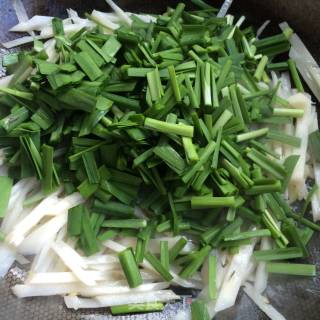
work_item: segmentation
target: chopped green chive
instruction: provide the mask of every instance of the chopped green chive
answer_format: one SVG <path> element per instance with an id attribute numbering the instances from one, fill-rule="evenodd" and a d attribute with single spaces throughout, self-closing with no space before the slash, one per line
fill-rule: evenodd
<path id="1" fill-rule="evenodd" d="M 292 248 L 281 248 L 266 250 L 254 251 L 253 255 L 256 261 L 263 261 L 282 260 L 299 258 L 303 257 L 303 254 L 300 248 L 294 247 L 290 247 Z"/>
<path id="2" fill-rule="evenodd" d="M 179 123 L 180 124 L 174 124 L 150 118 L 145 118 L 144 125 L 145 127 L 155 131 L 166 133 L 169 134 L 167 133 L 175 134 L 187 137 L 193 137 L 193 133 L 194 129 L 193 126 L 191 126 Z"/>
<path id="3" fill-rule="evenodd" d="M 160 241 L 160 261 L 163 266 L 166 270 L 169 270 L 169 263 L 170 259 L 169 252 L 168 241 Z"/>
<path id="4" fill-rule="evenodd" d="M 210 319 L 206 304 L 201 300 L 198 299 L 198 300 L 193 301 L 191 305 L 191 316 L 192 320 L 210 320 Z M 195 2 L 194 0 L 191 1 Z M 197 0 L 198 3 L 199 0 Z"/>
<path id="5" fill-rule="evenodd" d="M 267 272 L 272 273 L 273 273 L 302 276 L 315 276 L 316 274 L 316 270 L 315 265 L 305 264 L 282 263 L 274 263 L 269 262 L 266 264 Z"/>
<path id="6" fill-rule="evenodd" d="M 2 218 L 5 216 L 6 210 L 8 206 L 10 196 L 12 187 L 13 181 L 11 178 L 3 176 L 0 176 L 0 185 L 1 189 L 0 204 L 0 217 Z"/>
<path id="7" fill-rule="evenodd" d="M 169 273 L 168 269 L 164 267 L 161 263 L 152 253 L 148 252 L 145 255 L 146 260 L 150 263 L 155 270 L 160 274 L 163 279 L 167 281 L 171 281 L 173 278 L 171 274 Z"/>
<path id="8" fill-rule="evenodd" d="M 172 262 L 173 262 L 188 242 L 186 238 L 182 237 L 181 237 L 169 251 L 169 261 Z"/>
<path id="9" fill-rule="evenodd" d="M 147 225 L 147 221 L 143 219 L 129 219 L 125 220 L 108 220 L 102 223 L 103 228 L 104 227 L 113 228 L 123 228 L 136 229 L 145 228 Z"/>
<path id="10" fill-rule="evenodd" d="M 217 297 L 217 285 L 216 281 L 217 275 L 217 257 L 212 255 L 210 255 L 208 259 L 208 290 L 209 298 L 213 300 L 215 300 Z"/>
<path id="11" fill-rule="evenodd" d="M 147 312 L 152 312 L 161 311 L 165 308 L 164 307 L 163 303 L 155 302 L 154 303 L 150 303 L 132 304 L 125 305 L 113 306 L 111 308 L 111 312 L 113 315 L 126 314 L 142 313 Z"/>
<path id="12" fill-rule="evenodd" d="M 130 288 L 134 288 L 137 287 L 143 283 L 142 278 L 139 269 L 137 265 L 131 248 L 127 248 L 127 249 L 123 251 L 118 254 L 120 263 L 121 265 L 127 280 L 130 287 Z"/>

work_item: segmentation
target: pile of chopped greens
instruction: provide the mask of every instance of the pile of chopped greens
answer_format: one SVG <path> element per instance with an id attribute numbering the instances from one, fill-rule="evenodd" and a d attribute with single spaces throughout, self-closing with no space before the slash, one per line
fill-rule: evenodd
<path id="1" fill-rule="evenodd" d="M 3 217 L 9 200 L 12 181 L 34 177 L 41 183 L 41 192 L 34 193 L 28 200 L 29 207 L 36 204 L 63 187 L 65 196 L 78 191 L 86 201 L 68 210 L 67 236 L 74 240 L 75 248 L 89 256 L 99 253 L 106 241 L 126 237 L 136 239 L 135 245 L 119 251 L 119 260 L 130 288 L 139 287 L 144 281 L 139 268 L 147 262 L 163 281 L 172 282 L 172 265 L 181 279 L 192 280 L 205 263 L 208 270 L 207 296 L 195 302 L 192 308 L 193 319 L 209 319 L 203 300 L 215 301 L 217 306 L 222 291 L 216 281 L 218 264 L 214 249 L 234 255 L 250 246 L 255 263 L 265 262 L 267 272 L 315 276 L 315 265 L 287 263 L 289 259 L 303 258 L 309 255 L 307 245 L 314 231 L 320 231 L 320 226 L 305 217 L 311 199 L 318 190 L 316 184 L 306 196 L 306 202 L 301 212 L 294 212 L 287 201 L 291 180 L 300 157 L 298 150 L 307 145 L 303 137 L 284 130 L 303 120 L 307 112 L 281 93 L 281 82 L 274 74 L 288 71 L 297 93 L 305 104 L 304 88 L 294 60 L 287 58 L 293 31 L 288 27 L 276 35 L 258 39 L 252 26 L 243 26 L 243 18 L 235 22 L 233 16 L 218 17 L 216 9 L 198 0 L 194 9 L 187 10 L 184 2 L 147 22 L 137 15 L 131 15 L 129 23 L 124 20 L 113 33 L 107 32 L 105 26 L 88 14 L 95 27 L 84 27 L 74 33 L 66 33 L 61 18 L 52 19 L 56 56 L 50 59 L 42 41 L 35 39 L 33 49 L 10 54 L 3 58 L 3 64 L 11 76 L 9 87 L 0 87 L 1 120 L 0 125 L 0 144 L 5 156 L 9 178 L 0 179 L 1 188 L 9 191 L 1 196 L 0 210 Z M 315 162 L 320 160 L 320 136 L 316 127 L 309 140 L 309 147 Z M 114 313 L 160 310 L 164 306 L 154 301 L 154 306 L 114 307 Z M 181 238 L 171 247 L 163 239 L 157 252 L 149 248 L 150 242 L 161 235 Z M 267 239 L 271 245 L 266 249 L 253 248 L 262 239 Z M 194 245 L 193 251 L 183 252 L 190 238 Z"/>

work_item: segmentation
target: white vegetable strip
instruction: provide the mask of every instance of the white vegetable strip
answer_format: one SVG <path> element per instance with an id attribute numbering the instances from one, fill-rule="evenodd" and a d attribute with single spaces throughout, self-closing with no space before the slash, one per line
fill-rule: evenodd
<path id="1" fill-rule="evenodd" d="M 133 289 L 129 287 L 126 285 L 110 285 L 110 282 L 105 282 L 105 283 L 92 287 L 86 287 L 82 285 L 80 285 L 84 288 L 79 287 L 78 293 L 86 297 L 94 297 L 102 295 L 107 295 L 126 293 L 133 293 L 148 292 L 158 290 L 162 290 L 167 288 L 171 285 L 169 283 L 165 282 L 143 284 L 138 287 Z"/>
<path id="2" fill-rule="evenodd" d="M 39 253 L 45 244 L 54 240 L 58 232 L 67 222 L 68 216 L 68 212 L 66 211 L 54 217 L 47 222 L 43 224 L 27 236 L 18 248 L 19 252 L 26 255 L 33 255 Z"/>
<path id="3" fill-rule="evenodd" d="M 121 266 L 119 262 L 117 263 L 99 264 L 90 264 L 88 269 L 102 271 L 108 271 L 117 270 L 121 270 Z"/>
<path id="4" fill-rule="evenodd" d="M 244 291 L 255 303 L 271 320 L 285 320 L 285 317 L 278 312 L 269 302 L 265 297 L 255 292 L 253 286 L 247 283 L 245 285 Z"/>
<path id="5" fill-rule="evenodd" d="M 266 263 L 264 262 L 259 262 L 256 269 L 254 285 L 254 289 L 257 293 L 262 294 L 266 288 L 267 286 L 268 274 L 266 270 Z M 261 243 L 260 250 L 266 250 L 271 249 L 271 245 L 270 240 L 269 238 L 264 237 L 261 239 Z"/>
<path id="6" fill-rule="evenodd" d="M 318 100 L 320 102 L 320 69 L 318 64 L 297 34 L 293 34 L 290 39 L 290 42 L 292 46 L 289 55 L 292 59 L 296 62 L 297 68 L 305 81 L 308 85 L 311 90 Z M 283 30 L 288 27 L 288 23 L 284 22 L 280 24 L 280 28 Z"/>
<path id="7" fill-rule="evenodd" d="M 38 40 L 42 38 L 39 36 L 25 36 L 7 42 L 1 43 L 4 47 L 8 49 L 11 48 L 23 45 L 32 42 L 36 39 Z"/>
<path id="8" fill-rule="evenodd" d="M 0 279 L 4 277 L 7 273 L 14 262 L 15 260 L 15 255 L 14 251 L 5 244 L 0 244 Z"/>
<path id="9" fill-rule="evenodd" d="M 60 213 L 68 210 L 80 204 L 84 203 L 85 200 L 84 199 L 79 192 L 75 192 L 63 198 L 59 198 L 59 202 L 51 209 L 53 210 L 48 210 L 47 214 L 45 215 L 52 215 L 54 216 L 60 214 Z"/>
<path id="10" fill-rule="evenodd" d="M 109 249 L 116 252 L 120 252 L 126 249 L 126 247 L 112 240 L 108 240 L 102 243 L 102 244 Z"/>
<path id="11" fill-rule="evenodd" d="M 306 157 L 308 142 L 308 132 L 307 128 L 311 125 L 311 100 L 303 94 L 299 93 L 298 94 L 291 96 L 288 100 L 291 106 L 295 108 L 299 108 L 304 109 L 304 113 L 303 117 L 296 119 L 296 125 L 295 136 L 301 139 L 301 143 L 300 147 L 293 150 L 293 154 L 296 154 L 300 156 L 289 183 L 289 200 L 292 201 L 297 200 L 295 199 L 301 200 L 305 198 L 307 194 L 307 190 L 304 175 L 305 169 Z"/>
<path id="12" fill-rule="evenodd" d="M 89 267 L 88 266 L 84 258 L 75 250 L 68 244 L 59 239 L 57 239 L 57 240 L 54 244 L 55 247 L 57 248 L 57 247 L 61 249 L 60 251 L 63 251 L 69 255 L 72 260 L 80 266 L 80 267 L 85 269 Z"/>
<path id="13" fill-rule="evenodd" d="M 102 307 L 106 307 L 126 304 L 137 303 L 160 302 L 165 302 L 179 299 L 181 298 L 171 290 L 156 290 L 158 291 L 136 293 L 138 292 L 118 294 L 113 294 L 101 296 L 96 296 L 97 302 L 98 300 Z"/>
<path id="14" fill-rule="evenodd" d="M 95 280 L 91 277 L 88 277 L 80 264 L 75 260 L 78 260 L 73 258 L 78 254 L 70 247 L 61 241 L 62 242 L 54 243 L 51 246 L 52 248 L 62 260 L 67 267 L 71 270 L 80 281 L 89 286 L 95 285 L 96 284 Z"/>
<path id="15" fill-rule="evenodd" d="M 112 264 L 118 262 L 119 262 L 119 260 L 117 256 L 109 254 L 110 255 L 105 255 L 98 254 L 85 258 L 84 259 L 88 266 L 92 265 L 103 264 Z"/>
<path id="16" fill-rule="evenodd" d="M 257 39 L 259 39 L 259 38 L 263 32 L 267 27 L 270 24 L 271 20 L 266 20 L 258 29 L 256 35 Z"/>
<path id="17" fill-rule="evenodd" d="M 156 22 L 157 20 L 157 18 L 151 15 L 145 14 L 139 14 L 128 12 L 127 13 L 129 16 L 134 15 L 136 16 L 141 20 L 147 23 Z"/>
<path id="18" fill-rule="evenodd" d="M 111 30 L 114 30 L 118 29 L 120 25 L 116 23 L 110 19 L 110 14 L 108 13 L 102 12 L 97 10 L 93 10 L 91 14 L 92 18 L 105 27 Z M 117 18 L 116 20 L 118 20 Z"/>
<path id="19" fill-rule="evenodd" d="M 100 308 L 101 306 L 101 305 L 97 300 L 93 299 L 80 298 L 76 296 L 65 296 L 64 299 L 64 301 L 67 307 L 68 308 L 76 310 L 77 310 L 81 308 L 87 309 L 85 308 Z"/>
<path id="20" fill-rule="evenodd" d="M 320 220 L 320 190 L 318 189 L 312 197 L 311 202 L 313 218 L 314 222 L 316 222 Z M 313 177 L 317 186 L 320 186 L 320 165 L 311 154 L 312 165 L 313 169 Z M 310 127 L 309 128 L 309 134 L 317 130 L 319 130 L 318 121 L 318 115 L 316 110 L 314 106 L 312 106 L 312 123 Z"/>
<path id="21" fill-rule="evenodd" d="M 173 247 L 177 241 L 178 241 L 182 238 L 186 238 L 185 237 L 177 236 L 173 237 L 159 237 L 154 239 L 150 239 L 149 244 L 149 250 L 154 253 L 160 253 L 160 241 L 168 241 L 168 245 L 169 249 Z M 189 240 L 185 246 L 182 250 L 181 253 L 185 254 L 190 252 L 196 250 L 196 246 Z"/>
<path id="22" fill-rule="evenodd" d="M 254 242 L 252 244 L 241 247 L 238 254 L 234 255 L 224 279 L 222 286 L 217 298 L 215 309 L 216 312 L 226 309 L 234 305 L 237 296 L 241 285 L 246 274 L 247 269 L 251 258 L 254 246 Z"/>
<path id="23" fill-rule="evenodd" d="M 39 273 L 31 274 L 29 278 L 29 283 L 34 284 L 38 284 L 65 283 L 70 283 L 79 282 L 79 279 L 71 272 L 46 272 L 42 273 Z M 83 274 L 90 278 L 94 279 L 96 281 L 100 281 L 111 280 L 112 277 L 110 277 L 110 272 L 98 271 L 83 271 Z"/>
<path id="24" fill-rule="evenodd" d="M 91 22 L 85 19 L 81 19 L 84 21 L 81 21 L 75 24 L 64 24 L 64 33 L 67 35 L 71 33 L 76 32 L 85 27 L 86 28 L 90 28 L 94 27 L 94 24 Z M 53 31 L 52 26 L 46 26 L 46 27 L 42 29 L 40 33 L 40 37 L 43 39 L 45 39 L 53 37 Z"/>
<path id="25" fill-rule="evenodd" d="M 119 17 L 120 19 L 130 26 L 132 23 L 132 21 L 130 17 L 118 6 L 111 0 L 105 0 L 107 3 L 112 9 Z"/>
<path id="26" fill-rule="evenodd" d="M 52 23 L 51 22 L 52 18 L 54 17 L 46 16 L 35 15 L 30 19 L 19 23 L 10 29 L 9 31 L 14 32 L 23 32 L 40 31 L 45 27 Z"/>
<path id="27" fill-rule="evenodd" d="M 55 193 L 41 201 L 31 212 L 28 216 L 27 216 L 15 226 L 12 232 L 10 232 L 6 238 L 6 241 L 10 244 L 17 246 L 23 241 L 26 234 L 48 213 L 48 208 L 53 207 L 58 201 L 57 195 Z"/>
<path id="28" fill-rule="evenodd" d="M 50 39 L 44 43 L 44 48 L 46 52 L 48 57 L 47 61 L 50 62 L 55 63 L 57 60 L 59 56 L 55 48 L 56 42 L 56 40 L 54 39 Z"/>
<path id="29" fill-rule="evenodd" d="M 224 17 L 227 13 L 232 4 L 233 0 L 225 0 L 221 7 L 219 13 L 218 11 L 217 17 Z"/>
<path id="30" fill-rule="evenodd" d="M 23 212 L 23 203 L 25 200 L 28 193 L 35 187 L 37 183 L 35 179 L 23 179 L 18 182 L 13 186 L 10 197 L 7 210 L 3 219 L 0 230 L 5 234 L 6 234 L 17 224 L 18 220 Z"/>
<path id="31" fill-rule="evenodd" d="M 30 275 L 37 272 L 47 272 L 52 264 L 56 256 L 52 251 L 51 247 L 51 243 L 47 243 L 42 249 L 38 255 L 36 255 L 31 266 L 29 273 Z"/>
<path id="32" fill-rule="evenodd" d="M 203 288 L 203 284 L 202 281 L 198 281 L 190 279 L 187 280 L 182 278 L 178 275 L 179 272 L 177 268 L 171 265 L 169 271 L 173 278 L 172 283 L 180 286 L 186 288 L 194 288 L 199 289 Z"/>
<path id="33" fill-rule="evenodd" d="M 11 75 L 10 75 L 3 77 L 0 78 L 0 87 L 8 87 L 10 83 L 12 78 L 13 78 L 13 74 Z"/>
<path id="34" fill-rule="evenodd" d="M 25 8 L 21 0 L 13 0 L 12 3 L 12 5 L 16 13 L 17 17 L 20 22 L 26 21 L 28 20 L 28 16 Z"/>

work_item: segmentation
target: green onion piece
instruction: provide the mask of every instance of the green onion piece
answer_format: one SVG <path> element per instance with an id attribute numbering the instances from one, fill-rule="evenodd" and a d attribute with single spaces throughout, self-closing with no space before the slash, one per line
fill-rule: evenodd
<path id="1" fill-rule="evenodd" d="M 118 254 L 119 260 L 127 280 L 130 287 L 131 288 L 133 288 L 137 287 L 142 284 L 143 281 L 138 267 L 135 260 L 133 253 L 131 248 L 128 248 Z"/>
<path id="2" fill-rule="evenodd" d="M 172 262 L 173 262 L 188 242 L 186 238 L 182 237 L 174 244 L 174 245 L 169 251 L 169 261 Z"/>
<path id="3" fill-rule="evenodd" d="M 145 118 L 144 126 L 147 128 L 160 132 L 168 134 L 174 134 L 192 138 L 193 137 L 194 127 L 192 126 L 187 125 L 179 123 L 180 124 L 175 124 L 157 120 L 155 119 L 149 118 Z"/>
<path id="4" fill-rule="evenodd" d="M 77 63 L 83 71 L 90 79 L 91 81 L 95 81 L 98 78 L 104 74 L 102 72 L 96 64 L 94 60 L 92 60 L 92 59 L 88 53 L 84 52 L 80 52 L 76 54 L 75 53 L 74 58 Z"/>
<path id="5" fill-rule="evenodd" d="M 257 262 L 263 261 L 282 260 L 299 258 L 303 257 L 303 254 L 300 248 L 296 247 L 291 247 L 289 248 L 281 248 L 266 250 L 262 250 L 256 251 L 252 254 Z"/>
<path id="6" fill-rule="evenodd" d="M 161 311 L 165 308 L 164 307 L 163 303 L 157 302 L 153 303 L 130 304 L 126 305 L 113 306 L 110 308 L 113 315 L 126 314 L 140 313 L 151 312 Z"/>
<path id="7" fill-rule="evenodd" d="M 241 134 L 237 135 L 236 137 L 236 141 L 238 142 L 242 142 L 250 139 L 254 139 L 265 135 L 268 133 L 269 129 L 270 128 L 263 128 L 256 130 Z"/>
<path id="8" fill-rule="evenodd" d="M 266 266 L 267 270 L 267 272 L 271 273 L 284 274 L 290 275 L 305 276 L 316 276 L 316 269 L 315 265 L 305 264 L 282 263 L 279 263 L 267 262 Z"/>
<path id="9" fill-rule="evenodd" d="M 183 175 L 182 180 L 184 183 L 188 183 L 201 168 L 206 163 L 213 152 L 216 146 L 216 144 L 214 141 L 210 141 L 203 151 L 199 158 L 199 162 L 198 160 L 191 168 L 187 170 L 185 174 Z"/>
<path id="10" fill-rule="evenodd" d="M 169 65 L 171 66 L 168 66 L 168 70 L 170 79 L 170 81 L 174 94 L 175 98 L 177 102 L 181 102 L 182 99 L 180 90 L 179 83 L 178 83 L 176 74 L 175 69 L 173 65 Z"/>
<path id="11" fill-rule="evenodd" d="M 314 184 L 310 191 L 309 191 L 302 208 L 300 214 L 303 217 L 305 214 L 309 206 L 313 196 L 314 196 L 317 191 L 318 193 L 319 187 L 317 184 Z"/>
<path id="12" fill-rule="evenodd" d="M 267 56 L 263 56 L 260 61 L 255 72 L 254 77 L 257 81 L 261 81 L 262 76 L 264 72 L 266 66 L 268 62 L 268 58 Z"/>
<path id="13" fill-rule="evenodd" d="M 54 165 L 53 160 L 54 148 L 50 146 L 44 144 L 42 147 L 43 163 L 43 187 L 44 193 L 49 194 L 53 189 L 53 181 Z"/>
<path id="14" fill-rule="evenodd" d="M 276 192 L 281 191 L 282 187 L 281 182 L 278 180 L 275 181 L 275 182 L 271 184 L 259 185 L 252 186 L 251 188 L 246 191 L 246 194 L 249 195 L 258 195 L 264 193 Z"/>
<path id="15" fill-rule="evenodd" d="M 312 132 L 309 136 L 309 143 L 312 155 L 317 162 L 320 162 L 320 135 L 319 130 Z"/>
<path id="16" fill-rule="evenodd" d="M 187 137 L 182 137 L 183 146 L 185 151 L 186 157 L 189 163 L 193 163 L 199 160 L 199 157 L 196 150 L 195 146 L 192 142 L 192 139 Z"/>
<path id="17" fill-rule="evenodd" d="M 82 244 L 82 248 L 86 254 L 88 256 L 98 252 L 99 251 L 99 247 L 97 242 L 96 233 L 94 229 L 94 228 L 90 222 L 90 218 L 88 209 L 85 207 L 83 207 L 82 222 L 81 235 Z"/>
<path id="18" fill-rule="evenodd" d="M 216 282 L 217 274 L 217 257 L 212 255 L 210 255 L 208 259 L 208 290 L 209 298 L 213 300 L 217 299 L 217 286 Z"/>
<path id="19" fill-rule="evenodd" d="M 286 171 L 284 167 L 280 164 L 275 161 L 272 160 L 258 151 L 253 149 L 252 149 L 247 153 L 247 157 L 262 168 L 263 169 L 272 174 L 275 178 L 280 179 L 282 180 L 285 176 L 286 175 Z"/>
<path id="20" fill-rule="evenodd" d="M 68 217 L 67 230 L 69 235 L 72 236 L 77 236 L 81 234 L 82 225 L 83 205 L 79 205 L 68 210 Z"/>
<path id="21" fill-rule="evenodd" d="M 171 226 L 171 221 L 169 220 L 165 221 L 164 222 L 159 224 L 156 229 L 156 231 L 160 233 L 170 230 Z"/>
<path id="22" fill-rule="evenodd" d="M 209 63 L 207 62 L 205 62 L 201 67 L 201 84 L 202 88 L 203 100 L 205 107 L 210 107 L 212 106 L 211 87 L 211 67 Z"/>
<path id="23" fill-rule="evenodd" d="M 299 148 L 301 144 L 301 139 L 297 137 L 285 134 L 286 133 L 275 130 L 269 130 L 268 135 L 267 133 L 267 138 L 280 142 L 284 144 L 290 145 L 294 147 Z"/>
<path id="24" fill-rule="evenodd" d="M 218 79 L 217 84 L 217 88 L 218 94 L 225 85 L 225 82 L 228 75 L 231 69 L 233 61 L 231 59 L 227 59 L 224 65 L 223 66 Z"/>
<path id="25" fill-rule="evenodd" d="M 6 93 L 13 96 L 27 100 L 32 101 L 33 99 L 33 93 L 28 92 L 24 91 L 22 91 L 15 89 L 8 88 L 4 87 L 0 87 L 0 92 Z"/>
<path id="26" fill-rule="evenodd" d="M 297 70 L 295 61 L 291 59 L 288 60 L 288 65 L 290 72 L 292 78 L 295 86 L 299 92 L 304 92 L 304 89 L 300 78 Z"/>
<path id="27" fill-rule="evenodd" d="M 84 165 L 87 175 L 88 179 L 91 184 L 96 184 L 100 182 L 100 173 L 99 173 L 95 159 L 94 153 L 92 152 L 85 152 L 82 156 L 83 161 Z"/>
<path id="28" fill-rule="evenodd" d="M 201 300 L 198 299 L 198 300 L 193 301 L 191 305 L 191 319 L 194 320 L 210 320 L 210 318 L 206 304 Z M 191 0 L 194 2 L 195 2 L 195 0 Z M 199 0 L 197 0 L 198 3 Z"/>
<path id="29" fill-rule="evenodd" d="M 4 176 L 0 176 L 0 187 L 1 191 L 0 200 L 0 218 L 3 218 L 5 215 L 8 205 L 11 192 L 13 183 L 13 181 L 11 178 Z"/>
<path id="30" fill-rule="evenodd" d="M 235 204 L 235 197 L 231 196 L 232 197 L 222 197 L 202 196 L 195 196 L 191 198 L 191 205 L 192 209 L 206 209 L 224 207 L 233 207 Z"/>
<path id="31" fill-rule="evenodd" d="M 185 267 L 181 270 L 179 274 L 182 278 L 187 279 L 191 277 L 199 268 L 201 266 L 208 255 L 209 253 L 212 249 L 210 245 L 208 245 L 204 247 L 199 251 L 197 253 L 193 260 Z"/>
<path id="32" fill-rule="evenodd" d="M 189 97 L 191 106 L 194 108 L 199 108 L 199 105 L 197 97 L 191 83 L 190 78 L 186 73 L 185 75 L 185 81 L 188 92 Z"/>
<path id="33" fill-rule="evenodd" d="M 147 225 L 147 221 L 144 219 L 126 219 L 122 220 L 108 220 L 103 222 L 102 225 L 103 227 L 114 228 L 123 228 L 136 229 L 145 228 Z"/>
<path id="34" fill-rule="evenodd" d="M 164 267 L 161 263 L 152 253 L 148 252 L 144 254 L 146 259 L 161 276 L 163 279 L 169 282 L 170 281 L 174 278 L 172 276 L 169 272 L 168 269 Z"/>
<path id="35" fill-rule="evenodd" d="M 259 230 L 256 230 L 244 232 L 237 234 L 225 237 L 224 240 L 225 241 L 231 241 L 242 240 L 257 237 L 269 237 L 271 236 L 271 232 L 267 229 L 263 229 Z"/>
<path id="36" fill-rule="evenodd" d="M 98 240 L 102 242 L 107 241 L 107 240 L 115 238 L 118 234 L 118 231 L 113 229 L 111 230 L 109 230 L 102 233 L 97 237 Z"/>
<path id="37" fill-rule="evenodd" d="M 169 270 L 169 263 L 170 259 L 169 254 L 168 241 L 160 241 L 160 261 L 163 266 L 166 270 Z"/>
<path id="38" fill-rule="evenodd" d="M 287 117 L 299 118 L 303 116 L 304 114 L 304 110 L 302 109 L 284 108 L 274 108 L 273 110 L 273 114 L 274 116 Z"/>

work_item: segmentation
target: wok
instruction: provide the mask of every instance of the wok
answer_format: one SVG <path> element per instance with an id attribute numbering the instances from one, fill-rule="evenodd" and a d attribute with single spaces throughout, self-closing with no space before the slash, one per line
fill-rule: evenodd
<path id="1" fill-rule="evenodd" d="M 188 308 L 189 299 L 185 298 L 182 302 L 168 305 L 163 313 L 117 317 L 109 316 L 106 309 L 98 310 L 75 311 L 66 309 L 60 297 L 18 299 L 10 292 L 10 286 L 18 282 L 23 275 L 23 269 L 18 266 L 7 275 L 5 280 L 0 281 L 0 320 L 58 320 L 91 319 L 96 320 L 119 319 L 127 320 L 132 319 L 147 319 L 151 320 L 170 319 L 175 319 L 179 309 Z M 241 1 L 235 0 L 230 12 L 236 15 L 246 15 L 248 23 L 259 27 L 265 20 L 270 19 L 272 23 L 267 32 L 277 32 L 277 23 L 286 20 L 302 38 L 319 63 L 320 57 L 320 26 L 318 19 L 320 12 L 320 0 L 270 0 L 266 1 L 252 0 Z M 269 280 L 269 284 L 266 293 L 273 305 L 289 320 L 297 320 L 304 319 L 315 320 L 320 318 L 320 277 L 312 279 L 307 278 L 276 276 L 272 275 Z M 65 8 L 73 8 L 80 13 L 89 12 L 93 9 L 108 11 L 109 9 L 105 2 L 100 0 L 53 0 L 49 1 L 43 0 L 23 0 L 24 4 L 30 17 L 36 14 L 64 17 L 66 16 Z M 244 293 L 240 293 L 235 306 L 217 315 L 215 319 L 220 320 L 262 320 L 267 318 Z M 122 0 L 117 2 L 123 9 L 133 12 L 163 12 L 167 6 L 175 6 L 179 1 L 160 0 Z M 0 42 L 13 39 L 18 36 L 6 31 L 18 22 L 10 0 L 0 0 Z M 310 257 L 303 262 L 320 265 L 320 234 L 315 234 L 310 244 Z M 179 289 L 178 293 L 190 297 L 194 292 Z M 221 5 L 221 1 L 207 1 L 217 7 Z"/>

